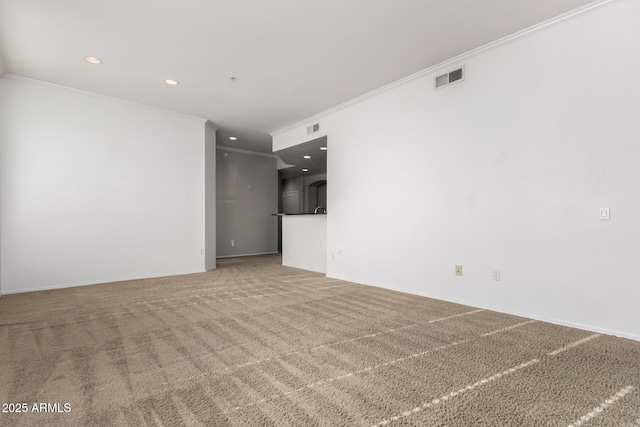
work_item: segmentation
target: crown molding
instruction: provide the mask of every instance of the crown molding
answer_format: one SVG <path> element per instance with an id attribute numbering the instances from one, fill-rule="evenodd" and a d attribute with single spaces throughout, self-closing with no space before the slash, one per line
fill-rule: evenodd
<path id="1" fill-rule="evenodd" d="M 273 154 L 258 152 L 247 150 L 229 147 L 223 146 L 217 146 L 216 149 L 225 151 L 236 152 L 246 154 L 254 155 L 272 158 L 278 159 L 278 156 L 277 156 Z"/>
<path id="2" fill-rule="evenodd" d="M 21 81 L 40 86 L 54 89 L 107 101 L 120 104 L 144 109 L 185 119 L 195 120 L 205 125 L 208 119 L 196 116 L 189 115 L 172 110 L 141 103 L 134 101 L 93 92 L 52 83 L 38 80 L 13 74 L 5 74 L 4 78 Z"/>
<path id="3" fill-rule="evenodd" d="M 521 38 L 525 36 L 545 29 L 558 24 L 592 12 L 611 4 L 621 2 L 627 0 L 599 0 L 529 27 L 454 57 L 422 70 L 374 90 L 352 99 L 315 115 L 270 133 L 272 137 L 277 136 L 292 130 L 309 124 L 348 107 L 357 104 L 375 96 L 407 83 L 443 68 L 449 67 L 454 64 L 481 53 Z"/>

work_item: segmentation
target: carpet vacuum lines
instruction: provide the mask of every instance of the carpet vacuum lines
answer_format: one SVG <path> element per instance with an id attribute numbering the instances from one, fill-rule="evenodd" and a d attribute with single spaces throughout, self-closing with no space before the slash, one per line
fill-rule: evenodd
<path id="1" fill-rule="evenodd" d="M 487 384 L 505 376 L 539 363 L 541 360 L 536 358 L 478 381 L 474 383 L 436 399 L 425 402 L 420 405 L 376 423 L 371 427 L 379 427 L 389 425 L 394 422 L 435 406 L 449 400 L 466 392 Z M 608 407 L 623 397 L 634 389 L 634 387 L 626 387 L 601 405 L 580 419 L 585 418 L 591 419 L 603 410 L 602 406 Z M 546 354 L 549 357 L 553 357 L 570 349 L 586 343 L 600 336 L 600 334 L 595 334 L 585 338 L 571 343 L 561 348 Z M 580 424 L 572 424 L 567 427 L 577 427 L 586 421 L 582 421 Z M 494 333 L 488 333 L 483 336 L 491 335 Z"/>
<path id="2" fill-rule="evenodd" d="M 118 289 L 118 292 L 104 295 L 95 299 L 98 301 L 116 297 L 121 297 L 123 293 L 136 293 L 142 291 L 146 293 L 153 293 L 156 291 L 164 291 L 169 289 L 171 293 L 182 292 L 193 292 L 212 287 L 217 290 L 224 289 L 232 289 L 242 287 L 249 287 L 262 285 L 264 281 L 269 279 L 261 279 L 259 284 L 236 284 L 233 286 L 214 286 L 212 285 L 221 284 L 226 285 L 230 283 L 257 281 L 253 278 L 241 279 L 232 279 L 208 281 L 204 281 L 199 277 L 192 280 L 180 283 L 179 288 L 175 289 L 175 277 L 171 275 L 167 280 L 157 279 L 153 281 L 161 282 L 166 281 L 166 283 L 158 283 L 145 287 L 144 283 L 134 283 L 137 281 L 124 281 L 117 285 L 123 289 Z M 97 284 L 97 286 L 108 285 L 111 283 Z M 141 282 L 152 280 L 150 279 L 140 279 Z M 86 287 L 78 287 L 80 291 Z"/>
<path id="3" fill-rule="evenodd" d="M 203 372 L 203 373 L 184 378 L 179 381 L 169 383 L 169 382 L 162 383 L 165 386 L 174 386 L 181 383 L 188 382 L 207 376 L 225 374 L 245 367 L 254 366 L 271 361 L 281 359 L 286 357 L 318 350 L 334 346 L 380 336 L 399 332 L 405 330 L 418 327 L 424 325 L 416 324 L 411 324 L 400 327 L 379 332 L 317 345 L 300 349 L 287 353 L 275 355 L 271 357 L 228 367 L 218 371 Z M 467 312 L 432 320 L 427 323 L 435 323 L 451 319 L 469 315 L 484 311 L 486 310 L 475 310 Z M 526 324 L 535 322 L 536 321 L 523 322 L 525 323 L 498 330 L 509 329 Z"/>
<path id="4" fill-rule="evenodd" d="M 254 365 L 280 358 L 309 351 L 317 350 L 324 347 L 356 341 L 363 339 L 370 338 L 380 335 L 392 333 L 422 325 L 415 324 L 405 325 L 407 324 L 391 329 L 387 329 L 377 333 L 369 334 L 313 346 L 289 353 L 277 355 L 267 359 L 258 360 L 240 365 L 232 366 L 219 371 L 207 371 L 200 374 L 194 375 L 179 381 L 170 384 L 178 384 L 208 375 L 213 375 L 223 373 L 242 367 Z M 458 317 L 465 316 L 485 311 L 481 309 L 471 311 L 457 314 L 450 316 L 433 319 L 426 323 L 435 323 Z M 97 343 L 74 348 L 77 350 L 80 348 L 86 349 L 99 347 L 101 344 Z M 209 353 L 211 350 L 202 350 L 191 353 L 195 355 Z M 54 353 L 64 353 L 69 349 L 58 349 Z M 254 316 L 239 316 L 234 318 L 237 320 L 249 317 L 256 317 Z M 169 385 L 168 381 L 162 385 Z"/>
<path id="5" fill-rule="evenodd" d="M 535 364 L 539 362 L 539 359 L 533 359 L 519 365 L 480 380 L 468 385 L 467 386 L 443 396 L 424 403 L 422 405 L 389 418 L 380 422 L 371 427 L 386 426 L 394 422 L 435 406 L 439 404 L 444 404 L 450 399 L 496 380 L 510 374 Z"/>
<path id="6" fill-rule="evenodd" d="M 478 309 L 476 310 L 475 310 L 458 314 L 440 318 L 431 320 L 430 320 L 426 323 L 436 323 L 447 320 L 460 317 L 486 311 L 483 309 Z"/>
<path id="7" fill-rule="evenodd" d="M 273 281 L 278 282 L 280 277 L 288 277 L 292 275 L 282 276 L 274 276 L 257 279 L 253 277 L 203 281 L 203 276 L 211 273 L 194 273 L 192 278 L 186 278 L 180 277 L 181 281 L 178 289 L 175 288 L 176 275 L 150 279 L 138 279 L 95 284 L 84 286 L 77 286 L 63 289 L 69 291 L 73 291 L 77 290 L 81 294 L 95 286 L 102 287 L 108 285 L 118 284 L 117 292 L 110 293 L 96 297 L 91 297 L 91 302 L 102 301 L 107 301 L 111 299 L 119 299 L 126 298 L 128 294 L 141 292 L 150 293 L 160 290 L 165 290 L 170 289 L 171 293 L 191 292 L 198 291 L 216 284 L 225 284 L 243 282 L 252 282 L 259 281 L 262 283 L 230 286 L 215 287 L 216 290 L 238 288 L 242 286 L 260 286 L 266 281 Z M 154 283 L 149 285 L 146 283 Z"/>
<path id="8" fill-rule="evenodd" d="M 53 324 L 49 323 L 36 329 L 48 328 L 54 326 L 56 327 L 67 326 L 89 322 L 95 322 L 115 318 L 121 319 L 126 316 L 135 316 L 139 314 L 144 314 L 152 310 L 141 310 L 137 312 L 126 312 L 117 314 L 109 314 L 102 316 L 97 315 L 89 318 L 81 319 L 64 323 Z M 0 327 L 6 327 L 25 326 L 40 322 L 51 322 L 60 316 L 44 316 L 32 319 L 21 321 L 17 321 L 10 323 L 0 323 Z M 223 315 L 219 318 L 232 318 L 237 320 L 241 319 L 254 317 L 267 312 L 271 312 L 275 309 L 271 309 L 261 311 L 257 313 L 249 314 L 245 314 L 234 316 Z M 165 309 L 178 308 L 189 305 L 194 306 L 194 304 L 180 304 L 167 307 L 161 307 L 157 309 Z M 324 298 L 320 300 L 311 299 L 307 302 L 302 304 L 311 303 L 315 303 L 326 300 Z M 329 298 L 341 298 L 341 294 L 335 294 Z M 207 305 L 207 301 L 197 302 L 201 305 Z M 74 317 L 87 313 L 73 313 Z M 283 307 L 276 307 L 275 310 L 281 309 Z M 355 284 L 348 284 L 347 286 L 355 286 Z M 311 290 L 321 289 L 315 288 Z M 34 328 L 29 329 L 34 331 Z"/>
<path id="9" fill-rule="evenodd" d="M 131 302 L 127 302 L 118 304 L 95 307 L 93 310 L 98 310 L 133 306 L 156 303 L 159 302 L 184 300 L 191 298 L 196 298 L 213 296 L 221 294 L 226 294 L 277 289 L 287 289 L 284 284 L 261 288 L 249 288 L 232 291 L 227 290 L 220 292 L 218 292 L 220 288 L 216 288 L 212 289 L 208 292 L 192 295 L 183 295 L 176 297 L 156 299 L 157 300 L 147 300 Z M 69 307 L 71 308 L 66 308 L 51 310 L 51 315 L 55 315 L 65 311 L 73 311 L 76 307 Z M 298 292 L 307 291 L 311 289 L 298 289 L 300 290 L 288 291 L 286 292 Z M 324 281 L 321 283 L 330 283 L 341 282 L 337 280 L 332 280 L 328 281 Z M 313 288 L 310 290 L 321 289 L 326 289 L 322 287 Z M 192 289 L 187 292 L 197 291 Z M 231 289 L 235 287 L 229 287 L 225 289 Z M 253 296 L 247 296 L 248 299 Z"/>
<path id="10" fill-rule="evenodd" d="M 323 385 L 342 380 L 373 371 L 381 368 L 395 365 L 413 359 L 422 357 L 429 354 L 458 346 L 482 337 L 484 335 L 480 335 L 476 337 L 465 339 L 420 352 L 413 353 L 407 356 L 374 365 L 338 376 L 314 382 L 298 388 L 285 392 L 274 394 L 268 397 L 249 404 L 235 406 L 228 409 L 229 413 L 238 411 L 244 408 L 255 406 L 281 398 L 296 393 L 309 389 L 315 388 Z M 537 321 L 528 321 L 517 324 L 511 327 L 503 328 L 496 330 L 501 332 L 514 329 L 520 327 L 536 322 Z"/>
<path id="11" fill-rule="evenodd" d="M 554 356 L 561 353 L 566 351 L 572 348 L 583 344 L 600 336 L 600 334 L 593 334 L 589 336 L 587 336 L 587 337 L 577 341 L 569 344 L 559 349 L 553 351 L 549 353 L 546 354 L 549 356 Z"/>
<path id="12" fill-rule="evenodd" d="M 167 387 L 175 386 L 207 376 L 226 374 L 239 369 L 260 364 L 294 355 L 318 350 L 329 347 L 347 343 L 403 331 L 425 325 L 419 324 L 409 324 L 375 333 L 371 333 L 341 340 L 311 346 L 287 353 L 275 355 L 271 357 L 228 367 L 217 371 L 207 371 L 200 374 L 189 376 L 177 381 L 167 382 L 162 383 L 162 386 Z M 470 315 L 486 311 L 481 309 L 474 310 L 453 315 L 434 319 L 427 322 L 429 324 L 437 323 L 451 319 Z M 190 353 L 194 355 L 207 353 L 211 350 L 203 350 Z M 81 348 L 93 348 L 99 345 L 88 345 Z M 56 353 L 65 353 L 67 349 L 56 350 Z"/>
<path id="13" fill-rule="evenodd" d="M 303 290 L 297 290 L 275 293 L 221 299 L 215 300 L 190 302 L 168 306 L 152 307 L 142 309 L 136 312 L 130 312 L 114 314 L 110 314 L 103 316 L 98 316 L 73 322 L 57 325 L 55 326 L 61 326 L 95 320 L 111 318 L 120 318 L 123 316 L 132 315 L 136 315 L 140 313 L 145 313 L 162 310 L 167 310 L 194 305 L 205 305 L 218 302 L 234 301 L 238 300 L 262 298 L 265 297 L 284 295 L 305 292 L 309 292 L 308 288 Z M 56 317 L 56 315 L 52 315 L 50 316 L 42 316 L 32 320 L 0 325 L 1 326 L 9 326 L 17 324 L 22 324 L 31 323 L 39 321 L 46 321 Z M 344 284 L 346 285 L 341 285 L 313 288 L 312 291 L 326 290 L 340 288 L 359 286 L 361 286 L 356 284 Z M 86 313 L 73 313 L 74 317 Z"/>
<path id="14" fill-rule="evenodd" d="M 606 409 L 611 406 L 631 392 L 635 391 L 635 386 L 628 386 L 623 388 L 613 395 L 608 398 L 598 406 L 588 413 L 581 417 L 567 427 L 578 427 L 589 421 L 597 416 L 601 413 Z"/>
<path id="15" fill-rule="evenodd" d="M 233 280 L 206 282 L 190 285 L 186 285 L 181 284 L 179 289 L 171 289 L 172 295 L 176 294 L 183 295 L 196 292 L 202 292 L 203 290 L 218 291 L 234 289 L 238 292 L 245 291 L 260 290 L 255 286 L 263 286 L 270 281 L 278 283 L 278 280 L 261 279 L 260 283 L 229 286 L 211 286 L 217 283 L 222 283 L 227 284 L 230 282 L 245 281 L 249 281 L 248 279 L 242 280 Z M 128 294 L 139 293 L 143 291 L 146 293 L 152 293 L 159 290 L 163 290 L 170 284 L 159 286 L 153 286 L 148 289 L 127 289 L 125 285 L 120 293 L 96 298 L 91 298 L 91 302 L 108 302 L 113 299 L 117 299 L 121 300 L 127 298 Z M 309 287 L 318 283 L 299 283 L 300 286 L 305 286 Z M 275 285 L 279 287 L 285 287 L 285 285 Z"/>
<path id="16" fill-rule="evenodd" d="M 295 280 L 285 280 L 279 279 L 279 281 L 287 283 L 297 282 L 311 280 L 321 279 L 325 279 L 327 277 L 325 276 L 308 276 L 306 277 L 304 276 L 299 277 L 301 278 L 295 277 Z M 332 280 L 336 280 L 334 279 L 329 279 Z"/>
<path id="17" fill-rule="evenodd" d="M 99 309 L 103 309 L 132 306 L 156 303 L 159 302 L 174 301 L 183 300 L 191 298 L 198 298 L 215 296 L 223 294 L 230 294 L 247 292 L 252 291 L 274 290 L 275 289 L 281 290 L 285 287 L 282 285 L 276 286 L 269 287 L 248 289 L 217 292 L 217 290 L 210 292 L 201 293 L 193 295 L 185 295 L 177 297 L 164 298 L 153 300 L 147 300 L 127 303 L 108 306 L 103 306 L 97 308 Z M 252 296 L 245 296 L 248 298 Z"/>

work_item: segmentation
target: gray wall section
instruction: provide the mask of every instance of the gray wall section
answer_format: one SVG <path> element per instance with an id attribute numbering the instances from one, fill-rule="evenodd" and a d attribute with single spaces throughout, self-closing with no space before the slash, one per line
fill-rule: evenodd
<path id="1" fill-rule="evenodd" d="M 277 219 L 273 214 L 278 210 L 278 182 L 277 159 L 274 157 L 227 150 L 219 148 L 216 155 L 217 221 L 216 237 L 217 241 L 217 257 L 225 257 L 278 252 Z M 230 245 L 233 239 L 236 246 Z"/>
<path id="2" fill-rule="evenodd" d="M 284 193 L 292 192 L 296 192 L 298 196 L 298 204 L 297 209 L 287 209 L 287 207 L 283 205 L 283 212 L 288 213 L 304 213 L 304 180 L 301 176 L 296 178 L 294 178 L 283 180 L 282 188 L 283 194 L 279 195 L 281 199 Z"/>
<path id="3" fill-rule="evenodd" d="M 216 268 L 216 248 L 217 244 L 216 237 L 216 161 L 216 128 L 208 121 L 205 126 L 205 270 L 208 271 Z"/>
<path id="4" fill-rule="evenodd" d="M 316 195 L 313 194 L 310 201 L 309 186 L 318 181 L 326 181 L 328 175 L 324 174 L 315 175 L 288 179 L 282 181 L 282 192 L 289 192 L 293 191 L 298 192 L 298 210 L 295 212 L 285 212 L 288 213 L 313 213 L 315 208 L 317 205 Z M 326 201 L 323 207 L 327 208 Z M 282 198 L 282 194 L 280 194 L 279 198 Z"/>
<path id="5" fill-rule="evenodd" d="M 2 131 L 5 127 L 4 123 L 2 122 L 2 118 L 6 115 L 1 111 L 4 107 L 2 100 L 2 90 L 0 85 L 0 148 L 3 144 L 3 138 L 5 137 Z M 2 279 L 1 281 L 2 274 L 1 263 L 2 255 L 0 250 L 0 297 L 2 297 Z M 5 73 L 5 71 L 1 61 L 0 62 L 0 79 Z M 2 177 L 2 172 L 0 169 L 0 188 L 2 188 L 1 175 Z M 2 200 L 1 193 L 0 195 L 0 200 Z M 0 201 L 0 212 L 1 212 L 1 205 Z M 1 241 L 1 232 L 0 234 L 0 243 Z M 0 225 L 0 231 L 2 228 Z"/>

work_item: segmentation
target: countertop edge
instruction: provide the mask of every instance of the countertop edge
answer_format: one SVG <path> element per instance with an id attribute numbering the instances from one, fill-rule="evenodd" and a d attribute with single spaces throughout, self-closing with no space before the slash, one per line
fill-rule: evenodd
<path id="1" fill-rule="evenodd" d="M 311 216 L 315 216 L 328 215 L 325 213 L 273 213 L 272 216 L 302 216 L 306 215 Z"/>

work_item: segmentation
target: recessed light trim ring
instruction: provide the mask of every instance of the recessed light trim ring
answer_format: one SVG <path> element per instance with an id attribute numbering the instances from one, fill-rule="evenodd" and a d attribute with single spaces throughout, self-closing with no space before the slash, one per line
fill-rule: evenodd
<path id="1" fill-rule="evenodd" d="M 96 65 L 102 64 L 103 61 L 100 59 L 96 57 L 92 56 L 84 56 L 83 60 L 84 59 L 87 62 Z"/>

